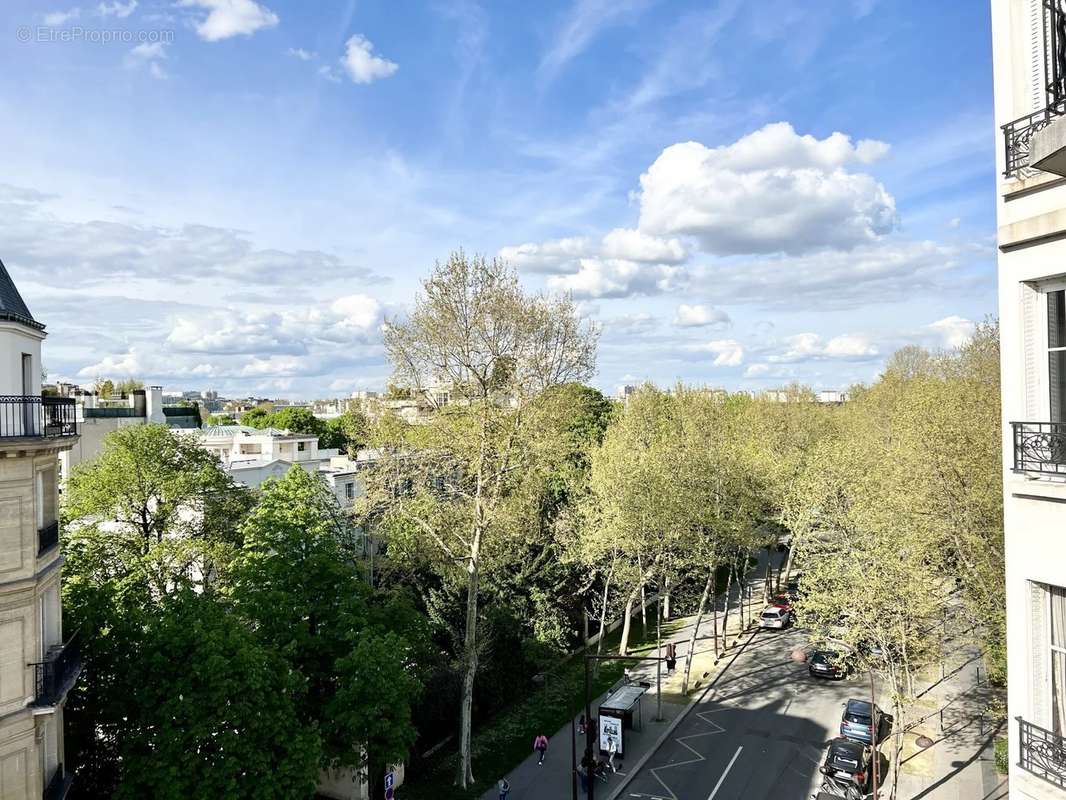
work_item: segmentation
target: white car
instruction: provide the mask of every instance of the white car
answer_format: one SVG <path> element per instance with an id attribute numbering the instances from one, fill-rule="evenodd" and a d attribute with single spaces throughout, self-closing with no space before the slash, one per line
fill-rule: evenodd
<path id="1" fill-rule="evenodd" d="M 775 606 L 768 606 L 762 613 L 760 619 L 760 627 L 764 628 L 779 629 L 784 629 L 790 624 L 792 616 L 791 610 Z"/>

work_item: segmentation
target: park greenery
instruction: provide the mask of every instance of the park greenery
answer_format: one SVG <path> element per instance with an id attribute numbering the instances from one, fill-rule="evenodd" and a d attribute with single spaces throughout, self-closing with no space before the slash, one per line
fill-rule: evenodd
<path id="1" fill-rule="evenodd" d="M 924 670 L 939 661 L 946 625 L 969 634 L 998 680 L 1004 677 L 998 331 L 984 324 L 963 348 L 935 353 L 911 346 L 895 353 L 873 385 L 852 387 L 847 404 L 822 404 L 802 385 L 763 397 L 692 387 L 641 387 L 622 405 L 586 385 L 594 366 L 598 331 L 580 318 L 569 299 L 526 293 L 508 265 L 456 253 L 432 271 L 407 318 L 387 322 L 383 340 L 394 369 L 390 392 L 409 397 L 449 397 L 415 424 L 382 409 L 371 419 L 353 411 L 346 422 L 322 423 L 304 409 L 247 412 L 241 423 L 317 434 L 324 447 L 339 430 L 348 449 L 368 448 L 365 493 L 353 510 L 341 509 L 321 481 L 298 468 L 254 493 L 232 482 L 212 456 L 161 426 L 123 428 L 110 437 L 100 458 L 75 470 L 65 489 L 65 618 L 83 630 L 86 670 L 68 704 L 68 751 L 76 754 L 79 780 L 99 796 L 310 797 L 322 769 L 363 770 L 372 783 L 396 761 L 412 762 L 404 791 L 415 797 L 477 797 L 529 747 L 521 719 L 561 725 L 568 717 L 581 663 L 566 657 L 618 618 L 622 628 L 594 645 L 627 654 L 647 646 L 645 601 L 654 593 L 666 618 L 695 614 L 692 642 L 719 612 L 710 599 L 729 591 L 761 548 L 789 546 L 783 574 L 767 577 L 766 594 L 793 572 L 803 572 L 798 615 L 813 643 L 835 642 L 890 687 L 899 732 Z M 559 676 L 539 690 L 533 677 Z"/>

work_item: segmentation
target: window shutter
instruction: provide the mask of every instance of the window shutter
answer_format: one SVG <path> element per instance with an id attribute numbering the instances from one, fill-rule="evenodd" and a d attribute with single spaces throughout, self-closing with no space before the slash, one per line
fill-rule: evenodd
<path id="1" fill-rule="evenodd" d="M 1047 616 L 1048 592 L 1043 584 L 1029 581 L 1028 585 L 1029 589 L 1029 612 L 1030 664 L 1020 666 L 1023 671 L 1027 665 L 1030 678 L 1030 716 L 1026 716 L 1027 721 L 1050 729 L 1050 677 L 1048 669 L 1050 654 L 1047 632 L 1048 622 Z"/>
<path id="2" fill-rule="evenodd" d="M 1044 88 L 1045 71 L 1043 47 L 1043 19 L 1044 13 L 1041 0 L 1028 0 L 1029 6 L 1029 45 L 1030 52 L 1029 75 L 1029 94 L 1031 111 L 1039 111 L 1047 106 Z"/>
<path id="3" fill-rule="evenodd" d="M 1024 378 L 1024 404 L 1026 421 L 1039 421 L 1042 407 L 1040 395 L 1040 372 L 1041 356 L 1045 354 L 1042 342 L 1040 320 L 1040 300 L 1044 296 L 1029 284 L 1021 283 L 1022 327 Z"/>

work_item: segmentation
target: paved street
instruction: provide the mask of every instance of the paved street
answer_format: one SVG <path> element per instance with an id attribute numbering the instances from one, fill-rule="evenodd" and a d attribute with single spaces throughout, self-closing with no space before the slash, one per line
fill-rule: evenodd
<path id="1" fill-rule="evenodd" d="M 850 697 L 866 697 L 867 690 L 860 681 L 824 682 L 809 678 L 805 665 L 792 662 L 788 653 L 805 643 L 805 637 L 793 630 L 782 632 L 761 631 L 707 696 L 690 713 L 626 788 L 620 797 L 672 800 L 749 800 L 809 797 L 818 784 L 817 767 L 827 741 L 833 738 L 844 702 Z"/>

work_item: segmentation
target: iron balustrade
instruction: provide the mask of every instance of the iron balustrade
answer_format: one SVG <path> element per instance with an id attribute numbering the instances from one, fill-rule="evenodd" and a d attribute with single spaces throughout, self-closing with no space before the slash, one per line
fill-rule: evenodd
<path id="1" fill-rule="evenodd" d="M 1066 0 L 1042 0 L 1042 21 L 1045 100 L 1045 107 L 1011 122 L 1003 126 L 1005 153 L 1005 177 L 1026 176 L 1032 173 L 1029 162 L 1031 139 L 1036 132 L 1047 126 L 1057 117 L 1066 113 L 1066 7 Z"/>
<path id="2" fill-rule="evenodd" d="M 66 773 L 63 763 L 60 762 L 56 768 L 44 789 L 43 796 L 43 800 L 62 800 L 66 797 L 73 780 L 73 776 Z"/>
<path id="3" fill-rule="evenodd" d="M 1061 106 L 1050 106 L 1002 126 L 1006 158 L 1004 176 L 1026 177 L 1033 172 L 1030 168 L 1030 146 L 1033 135 L 1048 125 L 1066 110 L 1066 103 Z"/>
<path id="4" fill-rule="evenodd" d="M 1066 789 L 1066 740 L 1059 736 L 1018 716 L 1020 743 L 1020 758 L 1018 766 L 1060 788 Z"/>
<path id="5" fill-rule="evenodd" d="M 11 395 L 0 395 L 0 440 L 15 438 L 53 438 L 73 436 L 77 435 L 76 407 L 74 398 Z"/>
<path id="6" fill-rule="evenodd" d="M 59 544 L 59 523 L 56 521 L 43 527 L 38 530 L 38 555 L 41 555 Z"/>
<path id="7" fill-rule="evenodd" d="M 1013 422 L 1014 471 L 1066 476 L 1066 423 L 1042 422 Z"/>
<path id="8" fill-rule="evenodd" d="M 35 706 L 52 706 L 59 703 L 72 686 L 80 673 L 82 664 L 80 650 L 80 639 L 77 631 L 66 642 L 50 651 L 45 661 L 30 664 L 35 670 Z"/>

